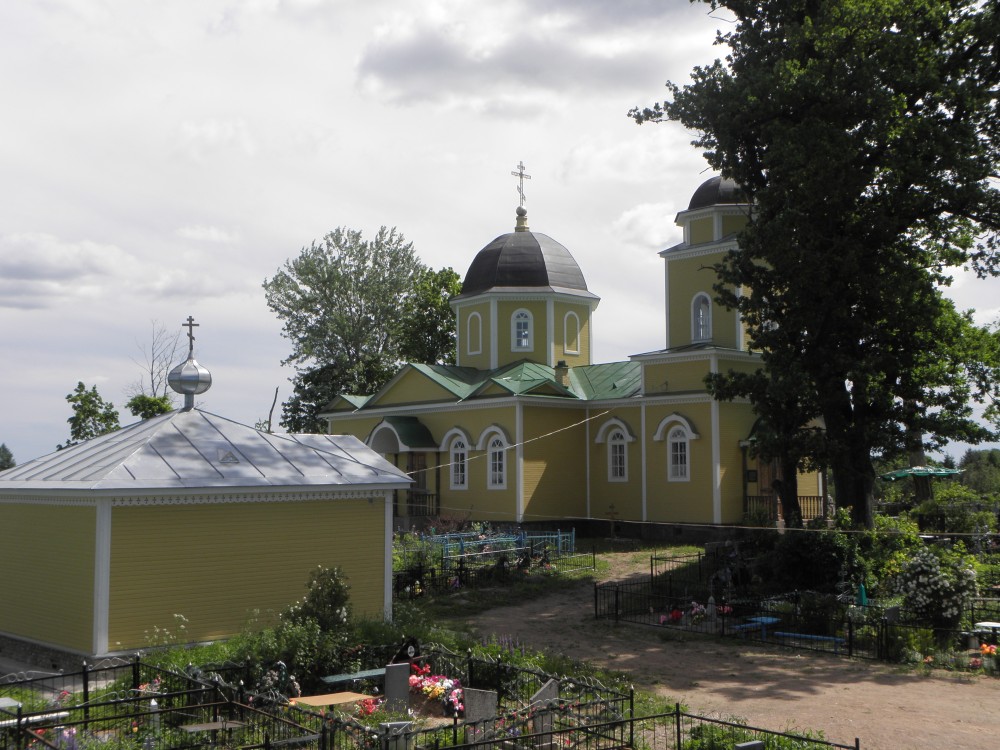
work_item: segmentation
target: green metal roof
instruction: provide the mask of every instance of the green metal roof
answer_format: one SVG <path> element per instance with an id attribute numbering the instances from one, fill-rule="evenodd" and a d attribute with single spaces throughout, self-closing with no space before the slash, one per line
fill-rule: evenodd
<path id="1" fill-rule="evenodd" d="M 571 368 L 570 375 L 575 391 L 585 400 L 596 400 L 622 398 L 630 398 L 638 395 L 641 387 L 641 363 L 631 361 L 624 361 Z"/>
<path id="2" fill-rule="evenodd" d="M 437 449 L 438 444 L 434 439 L 429 430 L 419 419 L 413 416 L 386 416 L 382 422 L 389 424 L 395 431 L 401 444 L 406 446 L 410 449 L 417 448 Z"/>

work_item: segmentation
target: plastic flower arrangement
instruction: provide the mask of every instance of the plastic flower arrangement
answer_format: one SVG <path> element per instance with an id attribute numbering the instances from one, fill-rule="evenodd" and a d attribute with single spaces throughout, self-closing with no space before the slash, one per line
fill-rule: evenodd
<path id="1" fill-rule="evenodd" d="M 683 612 L 678 608 L 674 608 L 669 614 L 669 620 L 673 623 L 677 623 L 681 621 L 683 617 Z"/>
<path id="2" fill-rule="evenodd" d="M 980 653 L 984 656 L 995 656 L 997 652 L 997 646 L 995 645 L 984 643 L 980 645 Z"/>
<path id="3" fill-rule="evenodd" d="M 706 608 L 697 602 L 692 602 L 690 613 L 692 623 L 696 624 L 702 622 L 706 616 Z"/>
<path id="4" fill-rule="evenodd" d="M 718 615 L 727 616 L 733 613 L 733 608 L 729 605 L 724 604 L 717 607 L 717 611 Z"/>
<path id="5" fill-rule="evenodd" d="M 464 700 L 462 688 L 459 680 L 442 675 L 430 675 L 430 665 L 421 666 L 413 664 L 411 668 L 413 672 L 409 678 L 410 691 L 424 696 L 433 701 L 440 701 L 445 716 L 461 716 L 464 712 Z"/>
<path id="6" fill-rule="evenodd" d="M 380 709 L 383 701 L 379 698 L 366 698 L 356 703 L 355 716 L 362 717 L 370 716 Z"/>

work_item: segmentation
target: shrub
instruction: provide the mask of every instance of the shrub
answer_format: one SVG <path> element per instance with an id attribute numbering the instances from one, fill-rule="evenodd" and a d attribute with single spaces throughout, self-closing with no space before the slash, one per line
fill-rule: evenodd
<path id="1" fill-rule="evenodd" d="M 926 623 L 938 628 L 954 627 L 959 622 L 965 601 L 976 594 L 976 575 L 972 558 L 964 553 L 964 548 L 960 546 L 955 549 L 933 548 L 920 548 L 905 565 L 895 580 L 895 588 L 904 598 L 904 607 L 923 619 Z"/>

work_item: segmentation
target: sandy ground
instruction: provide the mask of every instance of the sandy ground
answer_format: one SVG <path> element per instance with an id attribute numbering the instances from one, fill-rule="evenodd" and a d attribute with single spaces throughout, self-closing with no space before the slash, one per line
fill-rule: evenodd
<path id="1" fill-rule="evenodd" d="M 969 750 L 1000 748 L 1000 680 L 941 672 L 926 676 L 918 671 L 869 662 L 692 635 L 671 638 L 667 630 L 594 620 L 592 585 L 571 583 L 562 593 L 516 606 L 492 609 L 466 619 L 481 635 L 510 635 L 522 644 L 631 673 L 636 689 L 649 690 L 686 705 L 691 713 L 721 717 L 742 716 L 750 725 L 780 731 L 799 729 L 822 730 L 828 740 L 851 745 L 859 737 L 863 750 L 928 749 L 947 748 Z M 615 569 L 608 578 L 621 577 Z"/>

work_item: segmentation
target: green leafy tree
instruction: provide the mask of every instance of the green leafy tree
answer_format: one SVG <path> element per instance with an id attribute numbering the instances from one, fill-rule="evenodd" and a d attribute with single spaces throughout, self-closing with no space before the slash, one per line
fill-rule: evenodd
<path id="1" fill-rule="evenodd" d="M 962 471 L 960 482 L 965 486 L 984 496 L 992 496 L 1000 499 L 1000 449 L 978 450 L 968 449 L 962 458 L 959 467 Z"/>
<path id="2" fill-rule="evenodd" d="M 12 453 L 6 445 L 5 443 L 0 443 L 0 471 L 16 467 L 16 462 Z"/>
<path id="3" fill-rule="evenodd" d="M 450 269 L 432 273 L 419 261 L 412 247 L 396 229 L 381 228 L 372 240 L 363 239 L 361 232 L 340 227 L 305 249 L 263 284 L 268 307 L 283 321 L 283 335 L 293 343 L 293 352 L 283 363 L 296 366 L 292 396 L 283 406 L 282 425 L 293 432 L 319 431 L 318 413 L 338 393 L 370 394 L 382 387 L 395 372 L 406 353 L 425 353 L 430 361 L 446 361 L 455 344 L 440 332 L 451 323 L 450 310 L 444 311 L 440 301 L 454 285 Z"/>
<path id="4" fill-rule="evenodd" d="M 135 394 L 125 405 L 132 415 L 144 420 L 169 412 L 173 409 L 170 397 L 165 395 L 159 396 L 151 396 L 143 394 Z"/>
<path id="5" fill-rule="evenodd" d="M 438 271 L 425 268 L 420 271 L 415 281 L 411 295 L 405 301 L 399 335 L 400 345 L 399 353 L 401 360 L 429 364 L 454 364 L 456 360 L 456 321 L 454 312 L 449 303 L 450 299 L 461 292 L 461 276 L 451 268 L 443 268 Z"/>
<path id="6" fill-rule="evenodd" d="M 719 302 L 739 310 L 768 374 L 793 365 L 800 377 L 779 380 L 787 395 L 754 405 L 763 416 L 772 417 L 769 404 L 814 404 L 825 425 L 823 451 L 831 467 L 838 504 L 851 507 L 855 522 L 871 527 L 874 481 L 873 454 L 891 455 L 912 448 L 912 435 L 921 435 L 929 449 L 950 438 L 976 443 L 995 434 L 973 419 L 969 402 L 996 399 L 1000 356 L 994 333 L 978 327 L 941 295 L 949 267 L 969 265 L 982 274 L 997 273 L 1000 194 L 995 181 L 1000 160 L 1000 120 L 996 114 L 1000 75 L 1000 20 L 996 4 L 962 0 L 827 0 L 712 0 L 735 17 L 733 30 L 719 38 L 731 49 L 726 59 L 694 70 L 690 86 L 669 85 L 671 100 L 632 114 L 638 121 L 674 120 L 695 131 L 709 164 L 740 184 L 754 207 L 738 248 L 717 266 Z M 803 419 L 793 419 L 792 430 L 802 429 Z"/>
<path id="7" fill-rule="evenodd" d="M 73 392 L 67 395 L 66 399 L 72 407 L 73 414 L 67 421 L 70 426 L 70 440 L 56 447 L 60 450 L 113 431 L 119 428 L 119 415 L 112 402 L 103 400 L 94 385 L 88 390 L 82 381 L 77 384 Z"/>

